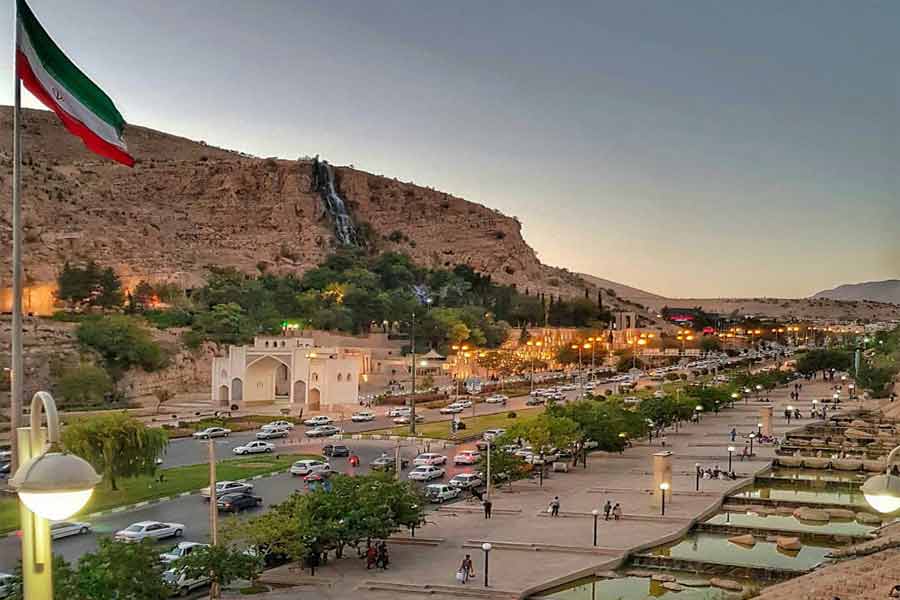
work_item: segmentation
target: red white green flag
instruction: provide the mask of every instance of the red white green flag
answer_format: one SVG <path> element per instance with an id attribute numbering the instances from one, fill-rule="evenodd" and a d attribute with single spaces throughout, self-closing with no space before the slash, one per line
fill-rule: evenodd
<path id="1" fill-rule="evenodd" d="M 17 0 L 17 12 L 16 61 L 18 76 L 29 91 L 56 114 L 71 133 L 81 138 L 87 148 L 96 153 L 132 167 L 135 160 L 128 153 L 123 136 L 124 120 L 109 97 L 74 64 L 65 55 L 42 27 L 24 0 Z"/>

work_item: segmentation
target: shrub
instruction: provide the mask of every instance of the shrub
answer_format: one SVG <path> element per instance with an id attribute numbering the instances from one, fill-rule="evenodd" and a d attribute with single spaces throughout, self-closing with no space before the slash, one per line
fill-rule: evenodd
<path id="1" fill-rule="evenodd" d="M 514 411 L 509 411 L 507 414 L 507 418 L 512 419 L 518 418 L 517 417 L 517 413 Z"/>
<path id="2" fill-rule="evenodd" d="M 82 321 L 76 332 L 77 338 L 82 347 L 96 351 L 103 359 L 107 368 L 115 378 L 132 367 L 140 367 L 147 371 L 154 371 L 164 367 L 168 361 L 168 357 L 162 349 L 151 337 L 148 331 L 132 318 L 121 314 Z"/>
<path id="3" fill-rule="evenodd" d="M 113 383 L 108 373 L 101 367 L 85 363 L 73 368 L 65 369 L 56 386 L 56 391 L 63 401 L 60 405 L 67 406 L 96 406 L 103 403 L 107 395 L 112 391 Z"/>

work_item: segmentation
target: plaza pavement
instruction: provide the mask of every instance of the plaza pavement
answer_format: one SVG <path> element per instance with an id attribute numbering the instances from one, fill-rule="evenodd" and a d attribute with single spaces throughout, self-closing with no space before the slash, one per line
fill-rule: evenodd
<path id="1" fill-rule="evenodd" d="M 701 480 L 701 492 L 695 492 L 694 465 L 726 467 L 732 425 L 743 435 L 755 430 L 762 404 L 752 401 L 703 417 L 699 424 L 687 424 L 666 433 L 667 449 L 673 452 L 672 496 L 666 500 L 666 517 L 662 517 L 652 498 L 652 454 L 662 449 L 655 438 L 651 446 L 644 439 L 621 454 L 592 453 L 586 468 L 551 474 L 540 488 L 535 480 L 521 481 L 494 491 L 494 519 L 485 520 L 477 504 L 448 505 L 431 514 L 426 525 L 416 531 L 416 541 L 405 535 L 389 543 L 392 563 L 388 571 L 366 571 L 363 561 L 354 557 L 331 561 L 312 577 L 295 566 L 286 566 L 267 572 L 262 581 L 277 585 L 296 587 L 259 596 L 272 600 L 294 598 L 392 598 L 403 592 L 410 597 L 522 597 L 551 585 L 615 567 L 620 559 L 636 547 L 654 545 L 680 536 L 698 516 L 716 511 L 723 494 L 743 481 Z M 810 401 L 831 395 L 829 382 L 805 382 L 800 402 L 789 401 L 789 388 L 775 389 L 769 396 L 774 407 L 775 436 L 808 423 Z M 774 455 L 773 446 L 754 444 L 755 457 L 742 462 L 735 456 L 734 470 L 747 478 L 766 466 Z M 593 509 L 601 509 L 606 500 L 621 503 L 625 517 L 620 521 L 598 519 L 598 549 L 592 548 Z M 455 573 L 466 552 L 472 556 L 477 576 L 465 586 L 455 584 Z M 490 542 L 490 588 L 483 588 L 483 542 Z M 801 410 L 805 418 L 786 423 L 781 412 L 790 403 Z M 560 496 L 562 517 L 552 518 L 545 512 L 552 497 Z M 740 452 L 741 436 L 734 444 Z"/>

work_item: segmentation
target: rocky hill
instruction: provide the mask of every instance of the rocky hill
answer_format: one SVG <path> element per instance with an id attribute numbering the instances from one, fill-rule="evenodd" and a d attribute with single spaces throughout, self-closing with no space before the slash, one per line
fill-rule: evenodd
<path id="1" fill-rule="evenodd" d="M 336 246 L 333 227 L 319 194 L 312 190 L 312 161 L 263 159 L 131 125 L 126 132 L 129 148 L 138 161 L 132 170 L 88 153 L 77 139 L 68 134 L 50 112 L 25 110 L 23 189 L 26 246 L 24 267 L 31 291 L 28 301 L 35 312 L 51 301 L 52 283 L 65 261 L 94 260 L 114 267 L 128 283 L 139 279 L 176 281 L 188 288 L 200 282 L 206 265 L 231 265 L 251 274 L 259 269 L 300 272 L 317 263 Z M 368 244 L 380 250 L 397 250 L 409 254 L 420 264 L 432 267 L 466 264 L 502 283 L 515 284 L 520 290 L 557 296 L 596 295 L 596 287 L 567 271 L 542 265 L 523 238 L 518 220 L 486 207 L 446 193 L 341 166 L 333 175 L 340 194 L 346 199 L 352 217 Z M 0 137 L 0 244 L 10 247 L 11 135 Z M 0 106 L 0 128 L 11 130 L 12 109 Z M 0 268 L 9 275 L 9 252 L 0 253 Z"/>
<path id="2" fill-rule="evenodd" d="M 832 289 L 821 291 L 813 295 L 813 298 L 824 298 L 840 300 L 866 300 L 885 303 L 891 303 L 900 305 L 900 280 L 896 279 L 850 284 L 838 286 Z"/>

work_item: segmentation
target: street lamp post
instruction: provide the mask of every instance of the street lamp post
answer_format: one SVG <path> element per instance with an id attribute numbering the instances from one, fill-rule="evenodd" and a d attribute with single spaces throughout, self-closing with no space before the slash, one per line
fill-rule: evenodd
<path id="1" fill-rule="evenodd" d="M 763 424 L 760 422 L 758 422 L 757 425 L 757 437 L 763 436 L 762 435 L 762 430 Z"/>
<path id="2" fill-rule="evenodd" d="M 735 451 L 735 447 L 733 446 L 729 446 L 728 449 L 728 472 L 731 473 L 732 469 L 732 460 L 733 454 Z"/>
<path id="3" fill-rule="evenodd" d="M 900 445 L 891 451 L 887 457 L 885 474 L 876 475 L 868 479 L 861 488 L 867 502 L 880 513 L 892 513 L 900 510 L 900 471 L 892 464 L 900 451 Z"/>
<path id="4" fill-rule="evenodd" d="M 483 551 L 484 555 L 484 587 L 489 587 L 489 554 L 492 548 L 491 544 L 488 542 L 484 542 L 481 547 Z"/>
<path id="5" fill-rule="evenodd" d="M 737 392 L 733 392 L 730 397 L 731 397 L 731 407 L 733 410 L 734 406 L 735 400 L 739 399 L 739 395 Z"/>
<path id="6" fill-rule="evenodd" d="M 29 600 L 53 600 L 51 535 L 48 520 L 63 520 L 78 512 L 89 500 L 95 487 L 101 479 L 90 464 L 77 456 L 63 452 L 60 447 L 60 426 L 55 401 L 49 393 L 41 391 L 32 396 L 30 427 L 16 429 L 19 469 L 9 481 L 9 487 L 17 492 L 21 501 L 19 510 L 22 533 L 22 579 L 25 598 Z M 47 417 L 46 443 L 41 423 L 44 412 Z"/>
<path id="7" fill-rule="evenodd" d="M 750 433 L 748 437 L 750 441 L 750 455 L 752 458 L 753 454 L 753 443 L 756 436 L 756 434 L 754 433 Z"/>
<path id="8" fill-rule="evenodd" d="M 593 509 L 591 513 L 593 517 L 593 546 L 596 547 L 598 542 L 598 522 L 599 510 Z"/>
<path id="9" fill-rule="evenodd" d="M 661 491 L 661 516 L 665 516 L 665 502 L 666 492 L 670 486 L 668 482 L 663 482 L 659 484 L 659 488 Z"/>
<path id="10" fill-rule="evenodd" d="M 695 463 L 695 491 L 699 492 L 700 488 L 701 467 L 701 463 Z"/>
<path id="11" fill-rule="evenodd" d="M 698 424 L 701 420 L 701 417 L 703 409 L 703 405 L 696 405 L 695 408 Z"/>

